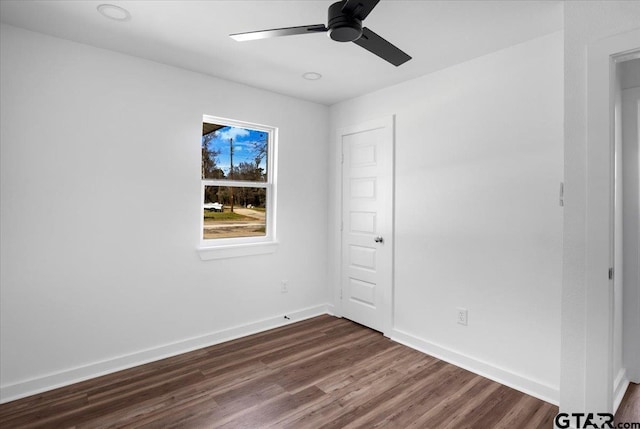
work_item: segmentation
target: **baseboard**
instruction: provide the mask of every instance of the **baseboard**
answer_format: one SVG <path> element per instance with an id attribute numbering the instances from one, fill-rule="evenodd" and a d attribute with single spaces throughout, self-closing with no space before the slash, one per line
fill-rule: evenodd
<path id="1" fill-rule="evenodd" d="M 390 338 L 397 342 L 447 362 L 507 386 L 555 405 L 559 404 L 559 388 L 545 384 L 527 377 L 460 353 L 430 342 L 396 329 L 392 330 Z"/>
<path id="2" fill-rule="evenodd" d="M 613 410 L 614 415 L 620 405 L 628 387 L 629 383 L 626 372 L 627 369 L 621 368 L 618 373 L 614 381 L 614 388 L 613 397 L 614 399 Z"/>
<path id="3" fill-rule="evenodd" d="M 338 314 L 337 314 L 335 306 L 332 304 L 327 304 L 326 306 L 327 310 L 327 314 L 329 314 L 329 315 L 341 318 L 342 316 Z"/>
<path id="4" fill-rule="evenodd" d="M 328 305 L 320 305 L 287 313 L 288 319 L 281 315 L 214 332 L 209 334 L 176 342 L 114 358 L 31 379 L 17 383 L 0 387 L 0 403 L 4 403 L 82 381 L 155 361 L 195 350 L 279 327 L 324 314 L 330 314 Z"/>

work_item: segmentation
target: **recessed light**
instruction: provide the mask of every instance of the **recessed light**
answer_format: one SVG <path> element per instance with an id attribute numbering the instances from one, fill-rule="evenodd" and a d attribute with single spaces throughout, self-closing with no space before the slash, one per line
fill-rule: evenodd
<path id="1" fill-rule="evenodd" d="M 119 6 L 114 5 L 110 4 L 100 4 L 97 8 L 98 12 L 105 17 L 113 20 L 120 21 L 129 21 L 131 18 L 129 11 Z"/>
<path id="2" fill-rule="evenodd" d="M 316 72 L 307 72 L 303 74 L 302 77 L 307 80 L 318 80 L 322 78 L 322 75 Z"/>

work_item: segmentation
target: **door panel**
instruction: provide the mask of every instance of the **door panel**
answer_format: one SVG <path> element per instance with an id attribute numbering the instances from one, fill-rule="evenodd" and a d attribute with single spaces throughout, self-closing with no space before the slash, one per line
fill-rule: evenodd
<path id="1" fill-rule="evenodd" d="M 392 260 L 392 213 L 393 118 L 389 118 L 342 130 L 339 135 L 342 145 L 343 162 L 342 167 L 342 264 L 341 270 L 342 286 L 342 304 L 344 316 L 361 324 L 383 332 L 391 328 Z"/>

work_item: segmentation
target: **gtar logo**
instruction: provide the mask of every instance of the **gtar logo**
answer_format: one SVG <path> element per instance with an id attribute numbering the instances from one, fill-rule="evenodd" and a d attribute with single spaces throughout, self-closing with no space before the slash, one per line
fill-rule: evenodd
<path id="1" fill-rule="evenodd" d="M 585 429 L 589 428 L 594 429 L 603 429 L 607 428 L 614 429 L 614 416 L 609 413 L 574 413 L 570 414 L 564 413 L 559 413 L 555 418 L 555 424 L 557 428 L 562 429 L 574 428 L 579 429 Z"/>

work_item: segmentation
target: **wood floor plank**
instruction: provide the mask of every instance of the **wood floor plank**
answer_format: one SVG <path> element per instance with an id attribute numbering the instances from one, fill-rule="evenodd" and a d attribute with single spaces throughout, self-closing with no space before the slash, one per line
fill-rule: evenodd
<path id="1" fill-rule="evenodd" d="M 467 371 L 457 368 L 458 370 L 446 379 L 441 382 L 435 382 L 430 385 L 428 389 L 422 389 L 415 393 L 408 396 L 399 395 L 400 401 L 398 405 L 382 415 L 378 414 L 373 416 L 367 421 L 366 426 L 372 428 L 401 427 L 405 428 L 420 417 L 426 409 L 430 409 L 437 406 L 448 397 L 465 388 L 478 376 Z"/>
<path id="2" fill-rule="evenodd" d="M 195 390 L 192 388 L 187 391 L 171 393 L 158 397 L 151 398 L 143 402 L 135 402 L 127 407 L 111 412 L 103 414 L 87 423 L 75 425 L 77 429 L 103 429 L 143 427 L 156 421 L 173 417 L 182 411 L 195 407 L 199 409 L 204 405 L 211 407 L 217 407 L 212 394 L 206 391 Z"/>
<path id="3" fill-rule="evenodd" d="M 354 367 L 348 367 L 335 373 L 333 377 L 337 379 L 344 378 L 343 383 L 338 382 L 338 388 L 332 378 L 322 380 L 317 384 L 329 395 L 317 403 L 314 408 L 291 416 L 283 421 L 278 422 L 275 427 L 291 428 L 310 427 L 308 428 L 322 427 L 355 408 L 368 397 L 375 397 L 406 381 L 410 366 L 415 366 L 416 360 L 431 362 L 437 362 L 434 358 L 419 353 L 395 343 L 393 346 Z M 329 388 L 325 387 L 327 383 L 331 383 Z"/>
<path id="4" fill-rule="evenodd" d="M 508 429 L 516 427 L 521 428 L 525 428 L 529 423 L 542 404 L 539 404 L 540 401 L 530 396 L 522 396 L 516 406 L 511 407 L 507 413 L 503 417 L 503 418 L 496 422 L 495 427 L 497 429 Z"/>
<path id="5" fill-rule="evenodd" d="M 547 403 L 543 403 L 541 407 L 536 412 L 531 419 L 527 425 L 522 428 L 525 429 L 541 429 L 545 428 L 547 429 L 553 427 L 553 420 L 558 413 L 558 407 Z"/>
<path id="6" fill-rule="evenodd" d="M 507 386 L 500 386 L 484 403 L 483 408 L 476 411 L 473 415 L 469 415 L 465 423 L 472 427 L 477 427 L 481 428 L 492 427 L 504 417 L 516 404 L 522 397 L 523 394 Z"/>
<path id="7" fill-rule="evenodd" d="M 261 358 L 261 361 L 270 366 L 285 365 L 292 362 L 299 362 L 308 358 L 315 358 L 323 353 L 342 346 L 364 341 L 370 341 L 369 334 L 361 329 L 350 332 L 346 332 L 339 334 L 325 334 L 320 342 L 318 337 L 306 340 L 294 346 L 284 347 L 281 349 L 267 354 Z"/>
<path id="8" fill-rule="evenodd" d="M 289 428 L 291 429 L 303 427 L 323 427 L 336 420 L 345 414 L 357 408 L 364 398 L 377 396 L 400 384 L 405 380 L 406 376 L 391 368 L 387 368 L 383 371 L 374 372 L 348 385 L 343 389 L 331 392 L 311 409 L 304 410 L 300 413 L 292 415 L 288 418 L 279 422 L 275 427 Z"/>
<path id="9" fill-rule="evenodd" d="M 0 428 L 100 429 L 179 428 L 368 428 L 505 428 L 531 429 L 552 427 L 552 421 L 558 411 L 557 407 L 394 342 L 378 333 L 347 320 L 328 316 L 322 316 L 216 345 L 0 405 Z M 634 410 L 633 406 L 623 404 L 621 410 Z"/>
<path id="10" fill-rule="evenodd" d="M 402 394 L 409 396 L 419 390 L 429 388 L 429 384 L 435 381 L 440 377 L 445 378 L 453 372 L 455 368 L 441 361 L 437 361 L 419 373 L 403 380 L 385 391 L 371 398 L 363 397 L 363 402 L 338 418 L 331 422 L 327 423 L 327 428 L 344 428 L 349 425 L 352 427 L 358 427 L 377 413 L 387 413 L 399 401 L 398 396 Z"/>
<path id="11" fill-rule="evenodd" d="M 282 417 L 294 412 L 299 408 L 308 408 L 314 400 L 326 394 L 313 385 L 303 390 L 278 398 L 278 400 L 270 402 L 265 405 L 244 413 L 232 421 L 220 426 L 212 424 L 211 428 L 218 427 L 225 429 L 230 429 L 240 427 L 254 428 L 265 427 L 271 427 L 275 421 Z"/>
<path id="12" fill-rule="evenodd" d="M 617 423 L 640 423 L 640 384 L 630 383 L 623 399 L 615 415 L 614 420 Z"/>
<path id="13" fill-rule="evenodd" d="M 454 415 L 464 415 L 465 409 L 469 402 L 469 398 L 473 398 L 477 400 L 480 398 L 485 398 L 495 391 L 498 386 L 491 381 L 479 376 L 477 376 L 453 394 L 449 395 L 433 407 L 422 409 L 423 413 L 411 421 L 406 427 L 418 429 L 428 427 L 438 428 L 444 426 Z"/>
<path id="14" fill-rule="evenodd" d="M 360 380 L 365 379 L 372 374 L 382 372 L 388 368 L 393 368 L 395 372 L 400 372 L 403 365 L 406 365 L 411 362 L 412 358 L 406 354 L 403 346 L 395 344 L 384 350 L 378 352 L 354 366 L 346 366 L 334 372 L 329 376 L 319 380 L 315 384 L 326 393 L 330 393 L 334 391 L 341 390 L 347 386 Z"/>
<path id="15" fill-rule="evenodd" d="M 380 351 L 385 349 L 391 345 L 388 340 L 379 341 L 375 338 L 367 344 L 363 341 L 359 341 L 353 342 L 349 348 L 342 347 L 335 350 L 335 353 L 331 352 L 326 354 L 323 359 L 308 360 L 300 365 L 286 367 L 285 375 L 278 383 L 284 388 L 290 391 L 294 391 L 305 388 L 312 384 L 318 383 L 329 378 L 336 372 L 344 368 L 349 367 L 353 368 L 361 361 Z"/>

